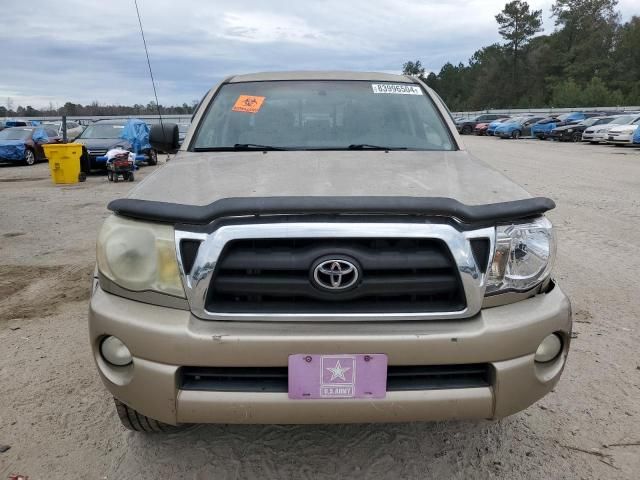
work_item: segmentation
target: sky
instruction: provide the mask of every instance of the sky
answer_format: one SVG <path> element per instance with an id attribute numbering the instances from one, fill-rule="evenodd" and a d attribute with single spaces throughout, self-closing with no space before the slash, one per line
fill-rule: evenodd
<path id="1" fill-rule="evenodd" d="M 505 0 L 231 0 L 138 0 L 160 103 L 164 105 L 189 104 L 200 98 L 218 81 L 232 74 L 279 70 L 346 70 L 400 72 L 404 61 L 420 59 L 428 71 L 438 71 L 445 62 L 465 62 L 478 48 L 500 41 L 494 16 L 503 8 Z M 127 105 L 146 104 L 154 98 L 133 0 L 88 0 L 28 1 L 0 0 L 0 105 L 44 107 L 62 105 L 67 101 L 84 104 L 94 102 Z M 531 7 L 543 10 L 544 26 L 548 33 L 555 27 L 549 13 L 552 0 L 529 0 Z M 638 0 L 619 0 L 623 21 L 639 13 Z"/>

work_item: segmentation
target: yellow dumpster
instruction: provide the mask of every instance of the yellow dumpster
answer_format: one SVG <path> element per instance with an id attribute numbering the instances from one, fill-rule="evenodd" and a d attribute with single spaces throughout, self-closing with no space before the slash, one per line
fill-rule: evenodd
<path id="1" fill-rule="evenodd" d="M 75 143 L 69 143 L 67 144 L 47 144 L 43 145 L 44 150 L 49 164 L 52 180 L 54 184 L 73 184 L 84 180 L 84 175 L 81 175 L 80 160 L 82 153 L 82 145 Z"/>

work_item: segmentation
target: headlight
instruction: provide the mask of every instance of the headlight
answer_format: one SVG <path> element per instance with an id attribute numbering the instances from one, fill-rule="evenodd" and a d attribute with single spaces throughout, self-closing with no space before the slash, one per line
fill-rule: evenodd
<path id="1" fill-rule="evenodd" d="M 501 293 L 508 290 L 523 291 L 530 290 L 547 278 L 550 273 L 555 256 L 556 242 L 551 222 L 545 217 L 541 217 L 530 223 L 501 226 L 496 227 L 496 244 L 493 261 L 488 276 L 486 294 L 492 294 Z"/>
<path id="2" fill-rule="evenodd" d="M 571 133 L 575 130 L 571 129 L 568 129 L 567 132 L 569 133 Z"/>
<path id="3" fill-rule="evenodd" d="M 97 257 L 98 269 L 104 276 L 123 288 L 134 291 L 142 291 L 151 290 L 175 296 L 185 297 L 177 262 L 173 227 L 166 225 L 135 221 L 112 215 L 105 222 L 99 234 L 97 246 Z"/>

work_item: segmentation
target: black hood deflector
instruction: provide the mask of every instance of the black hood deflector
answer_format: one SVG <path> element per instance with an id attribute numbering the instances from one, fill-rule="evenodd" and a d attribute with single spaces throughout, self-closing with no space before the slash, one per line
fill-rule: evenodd
<path id="1" fill-rule="evenodd" d="M 537 216 L 556 207 L 554 201 L 544 196 L 505 202 L 470 206 L 451 198 L 441 197 L 371 196 L 281 196 L 279 197 L 258 197 L 224 198 L 207 205 L 197 206 L 137 199 L 118 199 L 110 202 L 108 208 L 118 215 L 141 220 L 173 224 L 206 225 L 221 218 L 239 216 L 274 215 L 341 214 L 412 215 L 447 217 L 466 224 L 493 224 Z"/>

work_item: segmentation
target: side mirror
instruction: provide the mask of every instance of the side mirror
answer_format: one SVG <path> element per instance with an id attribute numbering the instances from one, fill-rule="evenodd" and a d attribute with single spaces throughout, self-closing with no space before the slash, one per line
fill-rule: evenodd
<path id="1" fill-rule="evenodd" d="M 151 126 L 149 138 L 149 142 L 154 150 L 169 153 L 175 153 L 179 148 L 179 132 L 178 125 L 173 123 L 166 123 L 162 124 L 155 124 Z"/>

